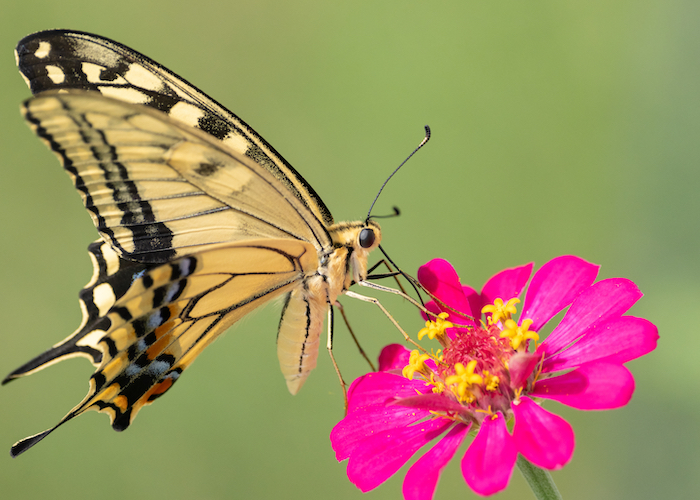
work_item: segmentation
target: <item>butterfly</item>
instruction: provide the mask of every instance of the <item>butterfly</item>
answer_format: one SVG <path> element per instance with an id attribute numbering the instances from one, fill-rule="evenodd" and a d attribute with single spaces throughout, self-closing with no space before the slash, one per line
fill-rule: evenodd
<path id="1" fill-rule="evenodd" d="M 18 68 L 34 95 L 21 109 L 32 130 L 55 152 L 79 193 L 101 237 L 87 248 L 94 264 L 94 276 L 78 295 L 84 319 L 78 329 L 63 341 L 10 373 L 2 384 L 71 357 L 86 357 L 96 366 L 86 397 L 52 428 L 17 442 L 10 451 L 13 457 L 24 452 L 66 422 L 91 409 L 108 414 L 114 430 L 126 430 L 141 408 L 164 394 L 208 344 L 245 315 L 276 297 L 285 298 L 277 336 L 278 359 L 290 393 L 297 393 L 315 365 L 325 318 L 331 325 L 333 304 L 349 287 L 366 279 L 368 254 L 381 242 L 381 229 L 374 220 L 335 223 L 327 207 L 303 177 L 245 122 L 177 75 L 142 54 L 107 38 L 77 31 L 54 30 L 35 33 L 21 40 L 16 49 Z"/>

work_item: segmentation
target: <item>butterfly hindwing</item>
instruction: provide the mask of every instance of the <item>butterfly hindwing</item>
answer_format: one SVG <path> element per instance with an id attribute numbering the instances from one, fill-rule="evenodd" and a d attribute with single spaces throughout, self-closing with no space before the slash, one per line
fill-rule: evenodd
<path id="1" fill-rule="evenodd" d="M 9 375 L 4 382 L 33 372 L 71 356 L 87 356 L 98 368 L 91 377 L 88 395 L 55 426 L 47 431 L 22 441 L 15 446 L 15 453 L 22 452 L 65 422 L 89 410 L 97 410 L 108 414 L 116 431 L 125 429 L 143 406 L 149 404 L 168 390 L 204 348 L 233 323 L 262 304 L 295 288 L 300 280 L 317 266 L 316 252 L 312 245 L 300 241 L 267 239 L 242 243 L 220 245 L 198 254 L 179 258 L 165 264 L 142 264 L 124 260 L 105 242 L 96 242 L 90 246 L 96 277 L 81 291 L 81 303 L 84 313 L 83 324 L 74 334 Z"/>
<path id="2" fill-rule="evenodd" d="M 94 366 L 99 366 L 103 355 L 94 332 L 105 331 L 99 325 L 115 301 L 121 298 L 132 285 L 136 278 L 150 266 L 121 258 L 107 243 L 100 239 L 89 245 L 88 250 L 94 269 L 92 280 L 80 291 L 79 300 L 83 316 L 81 324 L 74 333 L 45 352 L 16 369 L 3 380 L 3 384 L 22 376 L 28 375 L 60 361 L 73 357 L 80 356 L 88 358 Z M 99 332 L 96 337 L 102 337 Z"/>

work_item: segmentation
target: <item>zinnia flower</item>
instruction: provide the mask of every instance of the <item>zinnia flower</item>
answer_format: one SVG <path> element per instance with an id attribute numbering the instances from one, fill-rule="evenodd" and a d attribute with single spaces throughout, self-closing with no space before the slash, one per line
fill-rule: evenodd
<path id="1" fill-rule="evenodd" d="M 551 399 L 581 410 L 615 409 L 628 403 L 634 390 L 634 378 L 623 364 L 655 349 L 658 336 L 656 327 L 645 319 L 623 315 L 642 295 L 633 282 L 620 278 L 607 279 L 594 283 L 599 267 L 574 256 L 555 257 L 536 272 L 529 285 L 519 320 L 515 320 L 519 298 L 532 272 L 532 264 L 499 272 L 486 283 L 480 294 L 470 287 L 462 286 L 452 266 L 444 260 L 434 259 L 419 269 L 418 280 L 435 298 L 426 308 L 440 317 L 429 321 L 419 335 L 439 340 L 442 350 L 432 354 L 416 350 L 410 352 L 398 344 L 385 347 L 380 356 L 380 369 L 355 380 L 348 391 L 348 414 L 331 432 L 331 441 L 338 460 L 348 459 L 347 476 L 363 492 L 377 487 L 402 467 L 419 448 L 440 437 L 439 441 L 409 468 L 402 489 L 406 499 L 432 499 L 440 474 L 469 432 L 475 435 L 460 463 L 466 483 L 478 494 L 491 495 L 506 488 L 519 453 L 538 468 L 560 469 L 572 458 L 575 436 L 568 422 L 541 407 L 542 400 Z M 569 305 L 568 312 L 541 344 L 538 333 L 546 323 Z M 512 420 L 512 433 L 506 424 Z"/>

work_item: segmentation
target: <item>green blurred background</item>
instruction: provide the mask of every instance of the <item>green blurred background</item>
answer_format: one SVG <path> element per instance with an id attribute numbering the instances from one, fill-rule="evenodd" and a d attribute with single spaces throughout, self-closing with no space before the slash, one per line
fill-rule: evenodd
<path id="1" fill-rule="evenodd" d="M 638 386 L 629 406 L 610 412 L 579 412 L 551 402 L 546 406 L 573 423 L 578 441 L 572 462 L 553 476 L 565 499 L 689 498 L 699 491 L 700 448 L 697 350 L 691 342 L 698 330 L 689 317 L 700 298 L 698 251 L 700 121 L 700 2 L 687 0 L 627 1 L 278 2 L 242 1 L 16 1 L 3 0 L 0 27 L 0 221 L 1 225 L 0 372 L 7 373 L 73 331 L 81 320 L 76 294 L 92 275 L 86 247 L 96 233 L 68 179 L 54 158 L 22 122 L 17 106 L 30 94 L 13 65 L 12 50 L 20 37 L 45 28 L 72 28 L 101 34 L 135 48 L 184 76 L 246 120 L 295 166 L 322 196 L 338 220 L 362 218 L 384 178 L 421 139 L 426 122 L 433 128 L 433 140 L 390 182 L 375 211 L 382 214 L 399 205 L 403 216 L 383 221 L 385 249 L 409 272 L 435 256 L 451 260 L 465 282 L 477 286 L 503 268 L 571 253 L 602 265 L 600 277 L 625 276 L 635 281 L 646 295 L 631 312 L 657 323 L 661 337 L 657 352 L 629 364 Z M 270 306 L 239 324 L 207 350 L 167 396 L 143 411 L 129 431 L 113 433 L 106 416 L 92 412 L 68 424 L 18 460 L 0 452 L 0 494 L 4 498 L 319 498 L 352 499 L 365 498 L 345 477 L 345 464 L 336 463 L 327 435 L 342 415 L 342 397 L 326 354 L 298 397 L 290 396 L 278 371 L 274 341 L 280 306 Z M 0 389 L 0 449 L 54 424 L 84 396 L 92 368 L 86 360 L 71 360 Z M 365 347 L 374 357 L 382 346 L 401 338 L 372 306 L 345 299 L 344 304 Z M 335 351 L 347 379 L 358 377 L 367 369 L 340 326 Z M 444 473 L 435 498 L 470 497 L 455 460 Z M 402 301 L 381 297 L 407 330 L 422 327 L 418 314 Z M 401 498 L 402 473 L 365 497 Z M 497 498 L 530 498 L 528 487 L 516 470 L 509 488 Z"/>

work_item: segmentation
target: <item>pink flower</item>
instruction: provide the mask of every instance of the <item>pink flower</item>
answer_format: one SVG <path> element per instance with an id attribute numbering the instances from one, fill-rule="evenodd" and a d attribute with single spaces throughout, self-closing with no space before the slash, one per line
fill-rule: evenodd
<path id="1" fill-rule="evenodd" d="M 441 318 L 428 322 L 419 335 L 438 339 L 443 350 L 431 355 L 390 344 L 381 352 L 379 371 L 359 378 L 350 386 L 348 414 L 331 432 L 331 441 L 338 460 L 348 459 L 347 476 L 362 492 L 374 489 L 400 469 L 421 447 L 438 438 L 438 442 L 409 468 L 402 488 L 406 499 L 431 499 L 441 472 L 469 432 L 477 434 L 461 460 L 462 473 L 468 485 L 479 495 L 490 495 L 505 489 L 519 453 L 536 466 L 547 469 L 560 469 L 573 457 L 574 433 L 567 421 L 539 406 L 543 399 L 552 399 L 572 407 L 585 410 L 615 409 L 628 403 L 634 390 L 634 378 L 623 364 L 655 349 L 658 337 L 657 328 L 646 319 L 623 315 L 642 295 L 633 282 L 618 277 L 594 283 L 599 267 L 574 256 L 561 256 L 550 261 L 536 272 L 529 285 L 518 321 L 514 319 L 521 294 L 532 272 L 533 264 L 502 271 L 488 281 L 480 293 L 462 284 L 449 262 L 436 258 L 420 268 L 417 277 L 434 299 L 426 307 Z M 538 344 L 541 328 L 568 305 L 568 311 L 546 340 Z M 514 420 L 511 434 L 506 424 Z"/>

